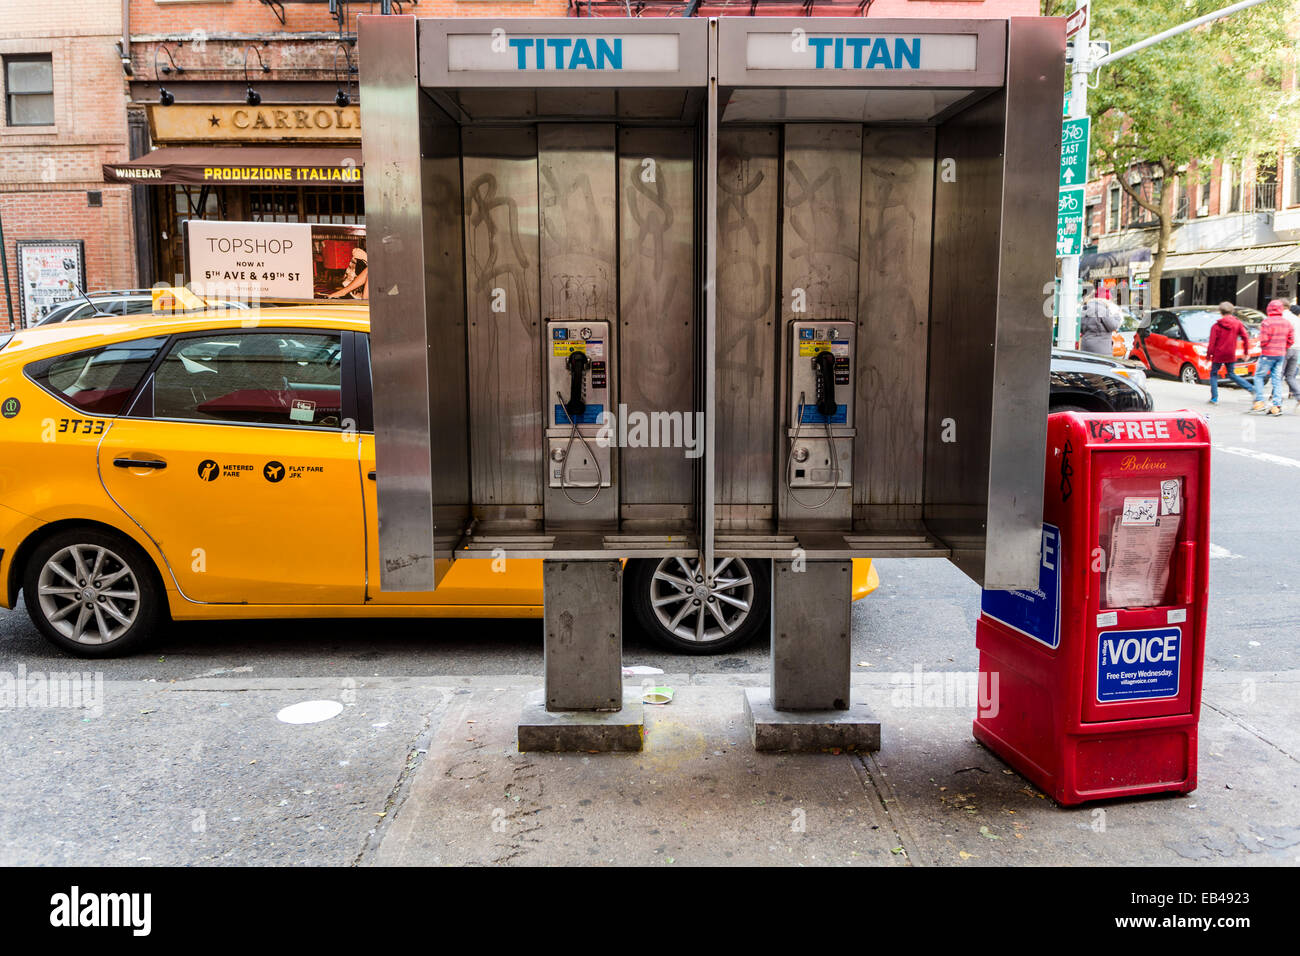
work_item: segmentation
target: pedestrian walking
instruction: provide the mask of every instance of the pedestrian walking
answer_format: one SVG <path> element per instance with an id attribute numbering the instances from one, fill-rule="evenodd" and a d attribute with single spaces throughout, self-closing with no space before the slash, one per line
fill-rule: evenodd
<path id="1" fill-rule="evenodd" d="M 1080 326 L 1080 350 L 1110 357 L 1113 357 L 1112 333 L 1119 328 L 1123 318 L 1119 308 L 1107 299 L 1093 296 L 1082 304 Z"/>
<path id="2" fill-rule="evenodd" d="M 1300 304 L 1290 303 L 1287 316 L 1296 334 L 1296 339 L 1291 348 L 1287 351 L 1284 365 L 1283 376 L 1289 391 L 1289 397 L 1296 401 L 1295 411 L 1300 414 Z"/>
<path id="3" fill-rule="evenodd" d="M 1207 344 L 1207 357 L 1210 363 L 1210 404 L 1218 404 L 1219 366 L 1224 365 L 1226 376 L 1239 387 L 1253 393 L 1253 386 L 1235 372 L 1238 339 L 1242 344 L 1243 352 L 1248 357 L 1250 346 L 1249 335 L 1244 324 L 1235 316 L 1235 307 L 1232 303 L 1225 301 L 1219 304 L 1220 318 L 1211 328 Z"/>
<path id="4" fill-rule="evenodd" d="M 1286 354 L 1296 342 L 1296 331 L 1286 314 L 1285 300 L 1275 299 L 1268 303 L 1266 317 L 1261 326 L 1260 335 L 1261 353 L 1256 368 L 1253 411 L 1267 410 L 1269 415 L 1277 416 L 1282 414 L 1283 390 L 1283 370 Z M 1271 402 L 1266 403 L 1264 398 L 1265 381 L 1271 377 Z"/>

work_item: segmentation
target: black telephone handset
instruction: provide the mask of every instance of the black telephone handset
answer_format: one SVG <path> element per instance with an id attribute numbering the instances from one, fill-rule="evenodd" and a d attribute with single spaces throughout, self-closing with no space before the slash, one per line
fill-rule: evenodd
<path id="1" fill-rule="evenodd" d="M 584 351 L 573 351 L 568 356 L 565 364 L 570 373 L 570 381 L 569 398 L 564 404 L 564 408 L 572 421 L 576 421 L 586 410 L 585 393 L 585 374 L 590 365 L 590 361 Z"/>
<path id="2" fill-rule="evenodd" d="M 835 379 L 834 358 L 830 351 L 819 351 L 812 360 L 814 365 L 816 407 L 824 420 L 829 422 L 837 410 L 835 395 Z"/>

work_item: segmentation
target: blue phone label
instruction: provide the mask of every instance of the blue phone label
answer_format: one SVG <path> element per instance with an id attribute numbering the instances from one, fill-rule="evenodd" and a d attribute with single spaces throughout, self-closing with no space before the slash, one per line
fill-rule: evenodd
<path id="1" fill-rule="evenodd" d="M 847 420 L 847 406 L 843 404 L 837 404 L 835 413 L 828 419 L 817 408 L 815 404 L 804 404 L 802 408 L 801 424 L 821 424 L 829 422 L 831 424 L 845 424 Z"/>
<path id="2" fill-rule="evenodd" d="M 563 405 L 557 403 L 554 407 L 554 424 L 561 426 L 567 426 L 575 422 L 580 425 L 595 424 L 600 424 L 600 417 L 604 409 L 603 404 L 589 403 L 581 414 L 571 418 Z"/>

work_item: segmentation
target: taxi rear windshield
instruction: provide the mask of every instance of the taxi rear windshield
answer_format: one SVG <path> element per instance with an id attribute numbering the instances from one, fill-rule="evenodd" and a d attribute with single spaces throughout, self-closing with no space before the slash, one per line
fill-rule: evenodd
<path id="1" fill-rule="evenodd" d="M 26 367 L 26 373 L 35 383 L 74 407 L 88 414 L 110 416 L 120 414 L 168 338 L 164 336 L 117 343 L 42 360 Z"/>

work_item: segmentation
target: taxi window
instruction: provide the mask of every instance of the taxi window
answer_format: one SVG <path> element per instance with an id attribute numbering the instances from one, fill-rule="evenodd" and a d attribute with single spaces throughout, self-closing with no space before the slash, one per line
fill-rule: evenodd
<path id="1" fill-rule="evenodd" d="M 229 331 L 176 340 L 159 366 L 153 379 L 154 417 L 231 424 L 248 424 L 340 429 L 342 420 L 341 337 L 338 333 Z"/>
<path id="2" fill-rule="evenodd" d="M 26 368 L 28 376 L 39 385 L 78 409 L 91 414 L 113 416 L 121 412 L 167 339 L 163 336 L 118 343 L 95 349 L 81 351 L 34 363 Z"/>

